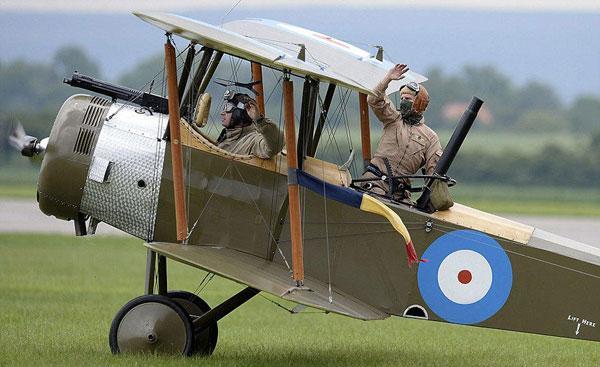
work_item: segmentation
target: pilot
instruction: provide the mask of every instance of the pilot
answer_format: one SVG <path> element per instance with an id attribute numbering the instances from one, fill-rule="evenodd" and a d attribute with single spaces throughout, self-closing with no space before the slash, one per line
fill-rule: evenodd
<path id="1" fill-rule="evenodd" d="M 246 155 L 253 155 L 259 158 L 266 159 L 270 159 L 280 151 L 283 140 L 283 135 L 277 126 L 269 119 L 263 116 L 259 111 L 256 101 L 246 94 L 234 93 L 226 90 L 224 98 L 224 104 L 221 114 L 222 124 L 224 128 L 221 133 L 216 142 L 218 147 L 235 154 Z"/>
<path id="2" fill-rule="evenodd" d="M 391 81 L 403 79 L 405 73 L 410 69 L 404 64 L 397 64 L 391 69 L 375 88 L 375 95 L 367 98 L 368 103 L 377 117 L 383 124 L 383 133 L 376 152 L 362 178 L 371 178 L 375 180 L 361 184 L 364 188 L 378 195 L 385 195 L 397 201 L 406 201 L 410 203 L 410 179 L 398 179 L 390 180 L 385 178 L 391 176 L 414 175 L 423 167 L 428 175 L 433 174 L 436 165 L 442 154 L 442 149 L 438 136 L 432 129 L 425 125 L 423 114 L 429 102 L 429 96 L 427 90 L 421 85 L 412 81 L 400 88 L 400 109 L 396 108 L 385 92 Z"/>

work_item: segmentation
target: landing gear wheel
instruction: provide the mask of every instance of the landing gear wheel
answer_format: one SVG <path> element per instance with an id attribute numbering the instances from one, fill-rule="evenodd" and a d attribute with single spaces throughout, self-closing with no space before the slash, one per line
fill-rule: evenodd
<path id="1" fill-rule="evenodd" d="M 174 301 L 165 296 L 155 295 L 145 295 L 132 300 L 122 307 L 113 320 L 109 335 L 109 344 L 113 354 L 122 353 L 152 353 L 190 356 L 193 352 L 195 343 L 194 336 L 194 328 L 191 320 L 184 308 Z"/>
<path id="2" fill-rule="evenodd" d="M 167 297 L 174 301 L 184 308 L 192 321 L 211 310 L 210 306 L 201 298 L 195 294 L 185 291 L 175 291 L 167 293 Z M 216 322 L 210 326 L 202 330 L 195 330 L 195 343 L 193 353 L 196 353 L 207 356 L 212 354 L 216 346 L 218 338 L 218 327 Z"/>

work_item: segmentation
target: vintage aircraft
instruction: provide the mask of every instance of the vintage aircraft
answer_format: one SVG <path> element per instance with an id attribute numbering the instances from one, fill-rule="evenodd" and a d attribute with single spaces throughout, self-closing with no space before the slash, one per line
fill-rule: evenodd
<path id="1" fill-rule="evenodd" d="M 101 221 L 144 240 L 147 248 L 145 295 L 130 301 L 116 315 L 110 331 L 110 346 L 113 353 L 138 351 L 180 354 L 211 354 L 217 343 L 217 321 L 261 291 L 304 305 L 363 320 L 385 319 L 391 315 L 600 341 L 600 249 L 458 204 L 447 210 L 434 212 L 429 204 L 429 184 L 435 179 L 450 180 L 445 174 L 483 102 L 474 98 L 446 149 L 434 176 L 424 176 L 426 183 L 418 203 L 395 202 L 389 198 L 368 195 L 355 186 L 348 166 L 319 159 L 319 148 L 335 139 L 333 113 L 347 120 L 344 109 L 350 96 L 358 93 L 363 160 L 371 159 L 367 96 L 393 63 L 384 59 L 381 46 L 375 55 L 332 37 L 283 23 L 258 19 L 234 21 L 218 27 L 184 17 L 160 13 L 135 13 L 139 18 L 167 32 L 165 57 L 168 98 L 107 83 L 76 73 L 67 83 L 102 95 L 77 94 L 67 99 L 57 115 L 49 139 L 40 140 L 20 134 L 12 138 L 25 155 L 44 155 L 36 194 L 43 213 L 74 222 L 77 235 L 93 234 Z M 233 75 L 227 87 L 253 89 L 262 111 L 269 100 L 267 76 L 272 76 L 272 89 L 281 93 L 280 123 L 285 123 L 285 149 L 270 160 L 232 154 L 217 147 L 201 125 L 220 110 L 210 107 L 207 87 L 223 88 L 210 83 L 225 58 L 230 58 Z M 213 309 L 195 293 L 168 291 L 166 258 L 248 285 L 245 289 Z M 191 40 L 178 82 L 172 34 Z M 393 92 L 409 81 L 424 82 L 426 78 L 411 71 L 405 79 L 393 82 L 388 91 Z M 304 82 L 300 100 L 294 99 L 293 82 Z M 239 75 L 241 64 L 250 66 L 252 75 Z M 331 103 L 336 92 L 342 98 L 337 109 Z M 416 266 L 407 266 L 405 251 Z M 299 118 L 294 110 L 295 101 L 300 105 Z"/>

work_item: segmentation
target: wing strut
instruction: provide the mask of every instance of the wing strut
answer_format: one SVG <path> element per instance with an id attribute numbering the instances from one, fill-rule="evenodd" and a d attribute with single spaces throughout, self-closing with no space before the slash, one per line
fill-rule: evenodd
<path id="1" fill-rule="evenodd" d="M 206 72 L 214 50 L 209 48 L 203 47 L 201 51 L 203 52 L 202 57 L 194 75 L 192 80 L 192 84 L 188 87 L 187 91 L 184 95 L 181 105 L 180 113 L 185 115 L 192 107 L 199 88 Z"/>
<path id="2" fill-rule="evenodd" d="M 363 93 L 359 93 L 360 122 L 361 132 L 361 141 L 363 161 L 365 169 L 370 162 L 371 158 L 371 148 L 370 127 L 369 114 L 367 100 L 367 95 Z"/>
<path id="3" fill-rule="evenodd" d="M 175 57 L 175 50 L 167 35 L 167 41 L 165 44 L 165 60 L 167 79 L 168 95 L 169 117 L 169 127 L 171 147 L 172 167 L 175 208 L 176 223 L 177 241 L 184 241 L 187 234 L 187 222 L 184 195 L 182 152 L 180 133 L 179 92 L 178 92 L 176 62 Z"/>
<path id="4" fill-rule="evenodd" d="M 179 83 L 178 90 L 178 94 L 180 101 L 183 97 L 183 96 L 191 69 L 193 61 L 195 57 L 195 42 L 191 41 L 189 46 L 184 65 Z"/>
<path id="5" fill-rule="evenodd" d="M 313 79 L 309 77 L 306 77 L 304 83 L 303 89 L 302 104 L 300 116 L 300 125 L 299 129 L 297 153 L 299 158 L 299 168 L 302 169 L 302 163 L 307 154 L 309 149 L 312 145 L 312 141 L 314 129 L 315 112 L 319 89 L 319 81 Z"/>
<path id="6" fill-rule="evenodd" d="M 258 105 L 259 111 L 262 115 L 265 115 L 265 110 L 264 93 L 263 82 L 262 67 L 260 63 L 252 62 L 251 61 L 252 82 L 261 81 L 253 87 L 257 93 L 256 100 Z"/>
<path id="7" fill-rule="evenodd" d="M 290 219 L 290 228 L 292 247 L 293 278 L 299 288 L 303 286 L 304 278 L 303 256 L 302 239 L 299 188 L 295 174 L 288 174 L 288 188 Z M 296 147 L 294 116 L 293 81 L 291 81 L 288 73 L 285 73 L 283 84 L 284 110 L 285 130 L 285 135 L 287 154 L 287 163 L 289 172 L 294 172 L 298 167 L 298 159 Z"/>
<path id="8" fill-rule="evenodd" d="M 330 82 L 326 94 L 325 99 L 321 107 L 321 112 L 318 123 L 316 128 L 312 139 L 312 143 L 306 155 L 313 157 L 316 153 L 320 139 L 322 131 L 324 127 L 333 97 L 335 91 L 336 85 Z"/>

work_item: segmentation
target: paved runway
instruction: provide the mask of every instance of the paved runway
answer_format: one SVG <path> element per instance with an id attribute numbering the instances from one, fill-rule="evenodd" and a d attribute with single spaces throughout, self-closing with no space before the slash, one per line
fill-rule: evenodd
<path id="1" fill-rule="evenodd" d="M 26 200 L 0 199 L 0 232 L 29 232 L 74 234 L 73 223 L 60 220 L 44 215 L 39 209 L 36 202 Z M 600 218 L 570 217 L 561 218 L 557 217 L 524 216 L 516 215 L 504 215 L 508 218 L 526 224 L 581 242 L 598 247 L 600 247 Z M 102 223 L 97 228 L 97 235 L 128 235 L 121 231 Z"/>
<path id="2" fill-rule="evenodd" d="M 74 225 L 72 221 L 69 222 L 57 219 L 46 215 L 40 211 L 37 202 L 29 200 L 0 199 L 0 200 L 0 232 L 11 232 L 22 233 L 26 232 L 49 233 L 74 234 Z M 104 223 L 100 223 L 97 228 L 96 235 L 129 235 Z"/>

